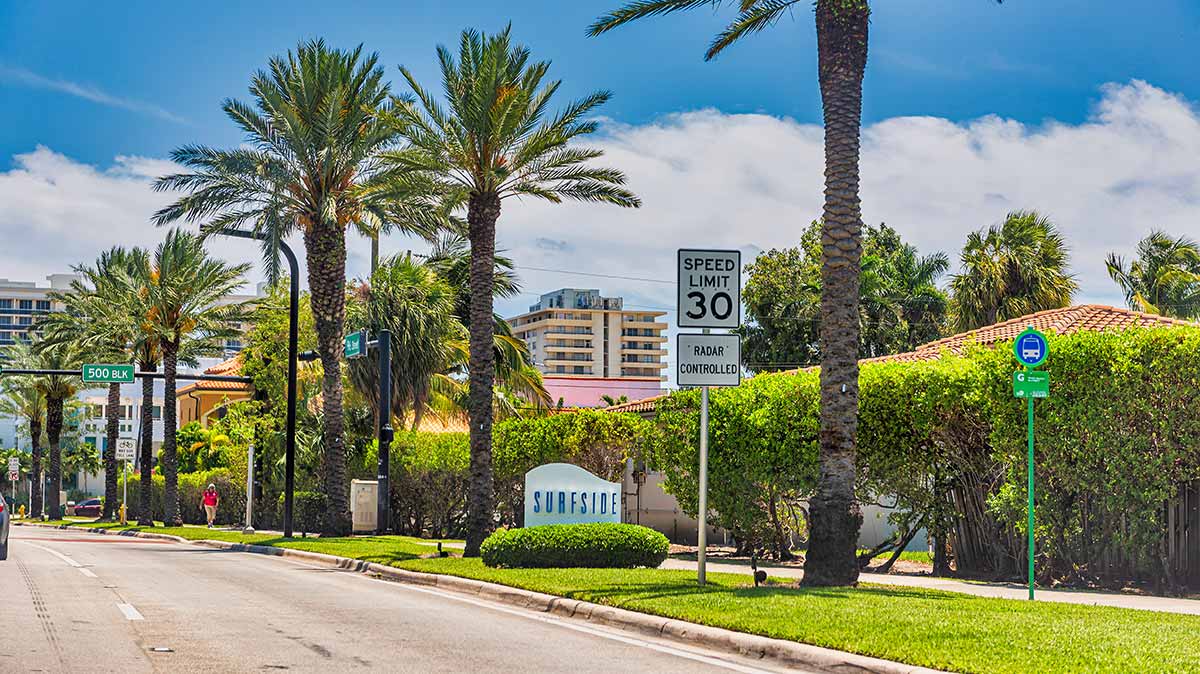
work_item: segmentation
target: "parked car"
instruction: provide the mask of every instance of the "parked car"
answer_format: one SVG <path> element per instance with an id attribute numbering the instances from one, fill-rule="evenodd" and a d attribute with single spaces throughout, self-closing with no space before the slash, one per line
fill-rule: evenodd
<path id="1" fill-rule="evenodd" d="M 0 496 L 0 560 L 7 560 L 8 552 L 8 543 L 11 514 L 11 510 L 10 505 L 3 496 Z"/>
<path id="2" fill-rule="evenodd" d="M 77 517 L 100 517 L 102 510 L 102 499 L 94 498 L 82 501 L 76 504 L 74 508 L 74 515 Z"/>

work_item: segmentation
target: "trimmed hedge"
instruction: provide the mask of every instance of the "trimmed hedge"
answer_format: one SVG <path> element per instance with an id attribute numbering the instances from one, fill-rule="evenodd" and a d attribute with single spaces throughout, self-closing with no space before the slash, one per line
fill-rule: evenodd
<path id="1" fill-rule="evenodd" d="M 482 542 L 481 553 L 483 564 L 493 567 L 524 568 L 565 568 L 572 567 L 609 568 L 658 567 L 667 557 L 670 543 L 663 534 L 638 525 L 610 523 L 545 525 L 536 527 L 498 530 Z"/>

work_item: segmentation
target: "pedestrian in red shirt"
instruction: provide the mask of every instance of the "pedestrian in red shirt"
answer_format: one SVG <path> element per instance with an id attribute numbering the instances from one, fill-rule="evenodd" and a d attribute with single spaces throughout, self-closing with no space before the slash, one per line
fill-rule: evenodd
<path id="1" fill-rule="evenodd" d="M 203 493 L 203 505 L 207 518 L 207 524 L 209 528 L 213 527 L 219 502 L 219 496 L 214 484 L 210 483 Z"/>

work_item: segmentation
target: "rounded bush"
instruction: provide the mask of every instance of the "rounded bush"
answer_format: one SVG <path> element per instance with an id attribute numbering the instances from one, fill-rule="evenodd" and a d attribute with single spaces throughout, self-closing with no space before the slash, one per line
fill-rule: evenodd
<path id="1" fill-rule="evenodd" d="M 544 525 L 535 527 L 497 530 L 482 543 L 481 552 L 483 564 L 493 567 L 524 568 L 562 568 L 571 567 L 610 568 L 657 567 L 666 559 L 670 544 L 663 534 L 639 525 L 611 523 L 581 524 Z"/>

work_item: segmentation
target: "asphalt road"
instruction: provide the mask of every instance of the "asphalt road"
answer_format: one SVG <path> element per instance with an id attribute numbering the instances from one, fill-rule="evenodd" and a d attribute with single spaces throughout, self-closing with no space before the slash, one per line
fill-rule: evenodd
<path id="1" fill-rule="evenodd" d="M 14 526 L 9 559 L 0 565 L 0 672 L 223 672 L 308 671 L 458 672 L 681 673 L 781 671 L 758 662 L 457 595 L 369 578 L 358 573 L 313 566 L 278 558 L 133 538 Z"/>

